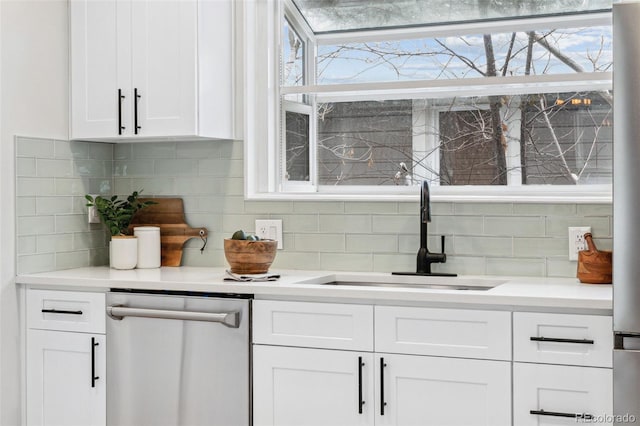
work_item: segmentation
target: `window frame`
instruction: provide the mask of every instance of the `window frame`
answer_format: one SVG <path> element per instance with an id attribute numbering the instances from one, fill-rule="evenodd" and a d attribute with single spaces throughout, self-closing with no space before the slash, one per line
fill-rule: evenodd
<path id="1" fill-rule="evenodd" d="M 414 186 L 317 186 L 315 173 L 311 178 L 311 185 L 296 186 L 283 182 L 283 166 L 282 139 L 286 103 L 282 102 L 283 95 L 302 94 L 313 108 L 319 102 L 345 100 L 397 99 L 400 93 L 404 99 L 451 97 L 461 87 L 468 95 L 486 95 L 499 85 L 501 94 L 520 94 L 559 91 L 612 90 L 612 73 L 608 72 L 502 77 L 472 78 L 455 80 L 455 86 L 449 81 L 432 80 L 328 85 L 315 85 L 315 70 L 307 67 L 315 66 L 316 43 L 345 41 L 345 35 L 338 33 L 313 34 L 290 0 L 246 0 L 240 6 L 238 27 L 242 33 L 245 92 L 245 132 L 244 136 L 245 162 L 245 199 L 405 201 L 413 200 L 418 196 Z M 569 203 L 610 203 L 612 199 L 612 185 L 572 185 L 460 186 L 434 186 L 432 193 L 434 201 Z M 445 24 L 422 28 L 390 29 L 346 34 L 350 41 L 374 40 L 383 36 L 387 39 L 399 39 L 418 36 L 455 35 L 473 33 L 512 31 L 517 23 L 518 31 L 543 28 L 611 25 L 611 13 L 598 12 L 568 16 L 525 18 L 464 24 Z M 285 14 L 299 36 L 305 38 L 305 85 L 296 87 L 280 87 L 279 70 L 281 61 L 280 36 Z M 315 158 L 315 139 L 310 146 L 310 157 Z M 309 168 L 318 167 L 314 160 Z"/>

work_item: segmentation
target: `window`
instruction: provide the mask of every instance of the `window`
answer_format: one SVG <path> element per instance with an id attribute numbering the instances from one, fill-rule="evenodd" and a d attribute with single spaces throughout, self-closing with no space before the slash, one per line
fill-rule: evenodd
<path id="1" fill-rule="evenodd" d="M 267 143 L 250 145 L 258 150 L 253 158 L 272 158 L 267 180 L 257 172 L 248 186 L 249 194 L 309 194 L 384 197 L 415 193 L 415 185 L 426 179 L 432 184 L 435 197 L 521 197 L 532 200 L 573 196 L 575 200 L 610 201 L 612 176 L 611 3 L 603 0 L 563 0 L 532 2 L 491 0 L 454 2 L 403 0 L 393 2 L 366 0 L 327 2 L 315 0 L 282 0 L 271 11 L 275 23 L 271 39 L 279 46 L 278 80 L 270 93 L 281 118 L 265 125 Z"/>

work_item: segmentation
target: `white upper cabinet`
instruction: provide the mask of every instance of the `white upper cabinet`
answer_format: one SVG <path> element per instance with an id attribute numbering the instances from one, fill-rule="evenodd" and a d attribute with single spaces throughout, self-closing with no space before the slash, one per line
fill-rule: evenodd
<path id="1" fill-rule="evenodd" d="M 236 136 L 234 130 L 233 26 L 234 18 L 232 0 L 176 0 L 72 0 L 70 4 L 71 48 L 71 138 L 84 140 L 127 141 L 172 138 L 192 139 L 196 137 L 232 139 Z"/>

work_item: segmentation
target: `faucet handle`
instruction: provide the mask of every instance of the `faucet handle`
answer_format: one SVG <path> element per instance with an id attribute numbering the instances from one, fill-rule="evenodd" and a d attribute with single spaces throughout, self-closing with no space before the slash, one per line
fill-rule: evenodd
<path id="1" fill-rule="evenodd" d="M 445 235 L 441 235 L 441 253 L 444 254 L 445 252 Z"/>

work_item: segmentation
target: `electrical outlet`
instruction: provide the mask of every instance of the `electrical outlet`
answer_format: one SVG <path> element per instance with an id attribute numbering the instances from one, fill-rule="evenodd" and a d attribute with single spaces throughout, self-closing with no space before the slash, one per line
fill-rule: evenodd
<path id="1" fill-rule="evenodd" d="M 282 224 L 282 220 L 255 220 L 255 231 L 256 235 L 262 239 L 269 239 L 278 241 L 277 249 L 282 249 L 283 247 Z"/>
<path id="2" fill-rule="evenodd" d="M 578 251 L 584 250 L 588 249 L 587 248 L 584 237 L 585 233 L 591 233 L 591 227 L 586 226 L 584 227 L 568 227 L 569 243 L 569 260 L 578 260 Z"/>
<path id="3" fill-rule="evenodd" d="M 100 218 L 96 207 L 95 205 L 91 207 L 88 207 L 88 222 L 89 224 L 96 223 L 100 223 Z M 91 195 L 94 199 L 98 195 Z"/>

